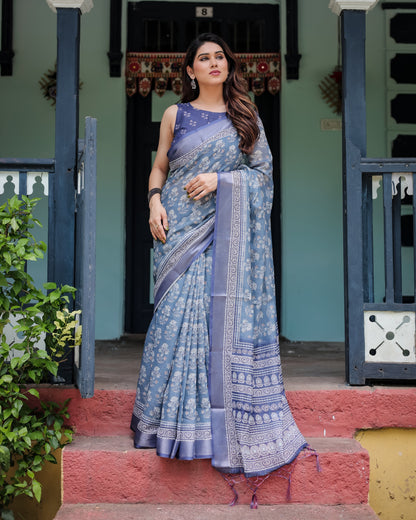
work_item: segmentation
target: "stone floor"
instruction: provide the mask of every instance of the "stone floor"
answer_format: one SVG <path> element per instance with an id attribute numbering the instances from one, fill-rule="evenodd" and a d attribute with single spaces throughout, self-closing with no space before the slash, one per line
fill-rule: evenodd
<path id="1" fill-rule="evenodd" d="M 117 518 L 121 520 L 235 520 L 354 520 L 377 520 L 377 516 L 368 505 L 339 505 L 335 506 L 303 505 L 296 504 L 271 506 L 261 505 L 257 510 L 253 510 L 246 506 L 236 506 L 232 508 L 228 506 L 200 505 L 186 505 L 120 504 L 84 504 L 74 505 L 70 504 L 62 507 L 54 520 L 74 520 L 75 518 L 85 520 L 113 520 Z"/>
<path id="2" fill-rule="evenodd" d="M 307 388 L 312 390 L 319 389 L 333 389 L 345 387 L 345 359 L 343 343 L 326 343 L 310 342 L 304 343 L 281 341 L 281 357 L 286 390 L 298 390 Z M 130 335 L 114 341 L 96 341 L 96 366 L 95 385 L 96 389 L 128 389 L 135 388 L 143 349 L 144 335 Z"/>

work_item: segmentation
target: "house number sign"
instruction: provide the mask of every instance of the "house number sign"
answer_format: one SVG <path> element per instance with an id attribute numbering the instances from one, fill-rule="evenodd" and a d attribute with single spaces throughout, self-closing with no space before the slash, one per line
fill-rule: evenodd
<path id="1" fill-rule="evenodd" d="M 212 18 L 213 16 L 213 7 L 198 7 L 198 6 L 194 9 L 196 9 L 196 17 L 199 18 Z"/>

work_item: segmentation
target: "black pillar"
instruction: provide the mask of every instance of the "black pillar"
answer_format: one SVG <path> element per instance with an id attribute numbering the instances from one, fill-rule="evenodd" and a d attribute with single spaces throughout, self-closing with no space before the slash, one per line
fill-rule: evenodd
<path id="1" fill-rule="evenodd" d="M 364 384 L 365 380 L 363 375 L 364 351 L 363 296 L 363 228 L 362 205 L 362 177 L 360 161 L 366 154 L 366 113 L 365 90 L 365 22 L 366 12 L 357 10 L 343 10 L 341 14 L 342 30 L 343 103 L 343 179 L 344 201 L 344 260 L 345 314 L 346 367 L 347 381 L 351 384 Z"/>
<path id="2" fill-rule="evenodd" d="M 57 8 L 57 84 L 55 134 L 55 173 L 51 177 L 49 203 L 48 270 L 48 279 L 60 285 L 74 285 L 75 247 L 75 188 L 79 115 L 78 102 L 79 74 L 80 10 L 73 8 Z M 72 350 L 68 354 L 68 361 L 60 365 L 59 376 L 67 382 L 73 382 L 73 365 Z"/>

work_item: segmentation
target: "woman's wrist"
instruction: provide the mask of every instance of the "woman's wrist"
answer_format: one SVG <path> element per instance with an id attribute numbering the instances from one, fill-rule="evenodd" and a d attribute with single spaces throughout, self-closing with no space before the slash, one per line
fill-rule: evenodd
<path id="1" fill-rule="evenodd" d="M 149 206 L 151 200 L 155 195 L 159 195 L 159 199 L 160 201 L 160 196 L 162 192 L 162 189 L 160 188 L 153 188 L 149 190 L 148 195 L 148 200 Z"/>

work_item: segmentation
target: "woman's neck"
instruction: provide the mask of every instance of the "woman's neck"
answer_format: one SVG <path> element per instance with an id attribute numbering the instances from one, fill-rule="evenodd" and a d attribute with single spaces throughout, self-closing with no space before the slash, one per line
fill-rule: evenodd
<path id="1" fill-rule="evenodd" d="M 207 91 L 204 89 L 195 100 L 192 101 L 192 105 L 198 108 L 205 109 L 213 111 L 220 111 L 225 110 L 226 106 L 222 92 L 218 92 L 218 90 L 214 91 Z"/>

